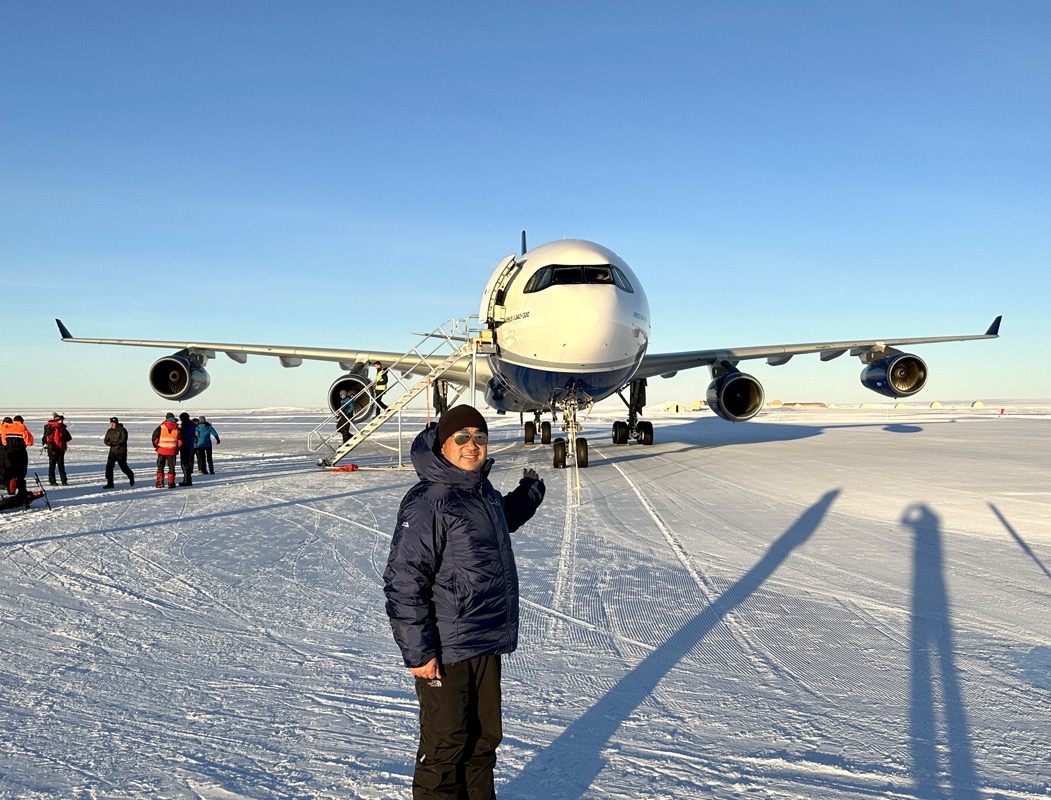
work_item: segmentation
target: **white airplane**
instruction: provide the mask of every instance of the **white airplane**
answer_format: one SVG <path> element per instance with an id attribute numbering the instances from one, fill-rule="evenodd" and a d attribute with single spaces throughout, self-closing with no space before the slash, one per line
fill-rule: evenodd
<path id="1" fill-rule="evenodd" d="M 495 268 L 482 295 L 479 317 L 486 338 L 492 337 L 491 354 L 475 361 L 476 379 L 485 385 L 486 402 L 499 413 L 533 414 L 535 419 L 524 422 L 524 441 L 532 444 L 539 429 L 543 444 L 551 443 L 551 422 L 541 420 L 541 414 L 562 412 L 562 429 L 569 437 L 568 450 L 581 468 L 588 465 L 588 447 L 577 418 L 595 403 L 617 393 L 627 406 L 626 419 L 613 422 L 612 442 L 622 445 L 633 439 L 647 446 L 654 441 L 653 424 L 642 419 L 647 380 L 657 376 L 669 378 L 681 370 L 708 366 L 712 380 L 706 393 L 709 406 L 721 419 L 739 423 L 755 417 L 765 403 L 761 382 L 737 368 L 741 360 L 764 359 L 771 365 L 783 365 L 796 355 L 817 353 L 824 362 L 848 353 L 862 361 L 861 384 L 888 398 L 908 397 L 920 391 L 929 376 L 926 364 L 919 357 L 899 350 L 901 346 L 999 337 L 1000 315 L 984 334 L 724 348 L 659 354 L 648 353 L 650 309 L 640 280 L 624 260 L 607 248 L 593 242 L 569 239 L 548 243 L 527 251 L 523 232 L 521 255 L 509 255 Z M 165 400 L 189 400 L 207 389 L 210 379 L 204 365 L 220 351 L 241 364 L 251 355 L 278 357 L 284 367 L 299 366 L 303 360 L 337 361 L 346 372 L 329 386 L 327 404 L 335 412 L 342 388 L 365 399 L 357 407 L 356 422 L 372 415 L 368 366 L 378 360 L 392 365 L 405 355 L 387 351 L 73 337 L 60 320 L 56 320 L 63 341 L 176 349 L 150 366 L 148 377 L 151 388 Z M 441 378 L 463 386 L 469 385 L 472 359 L 466 356 Z M 554 440 L 554 467 L 566 467 L 568 443 L 560 437 Z M 425 374 L 443 358 L 433 356 L 408 371 Z"/>

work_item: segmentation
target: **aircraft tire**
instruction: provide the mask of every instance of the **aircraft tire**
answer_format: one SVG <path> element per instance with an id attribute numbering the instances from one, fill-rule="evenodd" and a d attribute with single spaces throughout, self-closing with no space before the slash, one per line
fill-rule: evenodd
<path id="1" fill-rule="evenodd" d="M 533 444 L 535 439 L 536 431 L 536 424 L 532 421 L 526 421 L 524 427 L 524 444 Z"/>
<path id="2" fill-rule="evenodd" d="M 551 444 L 551 423 L 548 421 L 543 421 L 540 426 L 541 436 L 541 444 Z"/>
<path id="3" fill-rule="evenodd" d="M 553 465 L 555 469 L 564 469 L 566 466 L 567 452 L 566 441 L 561 438 L 556 438 L 553 444 Z"/>
<path id="4" fill-rule="evenodd" d="M 612 441 L 614 445 L 623 445 L 628 443 L 628 427 L 626 422 L 618 420 L 613 423 L 612 432 Z"/>
<path id="5" fill-rule="evenodd" d="M 588 455 L 588 444 L 586 439 L 577 437 L 576 440 L 575 454 L 577 466 L 580 468 L 586 468 L 589 462 Z"/>
<path id="6" fill-rule="evenodd" d="M 652 445 L 654 440 L 654 431 L 652 423 L 648 421 L 643 421 L 638 423 L 638 428 L 640 436 L 640 440 L 643 445 Z"/>

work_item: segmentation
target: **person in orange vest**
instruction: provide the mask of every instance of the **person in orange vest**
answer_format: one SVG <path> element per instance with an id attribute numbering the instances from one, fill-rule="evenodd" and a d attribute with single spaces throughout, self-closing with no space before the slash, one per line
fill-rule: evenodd
<path id="1" fill-rule="evenodd" d="M 22 415 L 16 415 L 10 422 L 6 421 L 0 423 L 0 444 L 5 448 L 8 464 L 8 489 L 10 493 L 23 497 L 27 495 L 26 478 L 28 467 L 28 448 L 34 446 L 34 438 L 24 423 Z"/>
<path id="2" fill-rule="evenodd" d="M 175 479 L 176 457 L 181 447 L 182 443 L 179 426 L 173 413 L 168 413 L 164 421 L 154 430 L 151 438 L 157 453 L 157 469 L 155 486 L 160 489 L 164 484 L 164 474 L 166 464 L 168 471 L 168 488 L 175 488 Z"/>

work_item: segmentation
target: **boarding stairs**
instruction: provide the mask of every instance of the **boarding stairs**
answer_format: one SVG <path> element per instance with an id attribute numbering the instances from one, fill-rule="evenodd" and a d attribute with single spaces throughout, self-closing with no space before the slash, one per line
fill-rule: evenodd
<path id="1" fill-rule="evenodd" d="M 339 409 L 317 426 L 308 437 L 308 448 L 314 453 L 326 446 L 333 450 L 331 456 L 318 458 L 317 465 L 331 470 L 348 454 L 365 441 L 385 423 L 402 412 L 410 402 L 430 387 L 466 356 L 474 357 L 478 354 L 488 352 L 491 346 L 476 334 L 472 335 L 467 325 L 471 317 L 464 320 L 450 320 L 424 336 L 419 343 L 388 367 L 388 378 L 405 390 L 384 410 L 360 426 L 351 420 L 352 437 L 336 446 L 332 440 L 340 440 L 340 434 L 323 432 L 331 425 L 338 425 L 342 416 Z M 407 385 L 403 378 L 410 375 L 421 375 L 415 383 Z M 360 396 L 372 391 L 368 386 L 351 399 L 356 404 Z M 453 351 L 442 358 L 442 353 L 451 347 Z M 402 448 L 397 448 L 400 468 Z M 437 343 L 430 351 L 424 352 L 427 346 Z M 464 386 L 457 393 L 457 397 L 468 387 Z M 375 403 L 369 402 L 368 409 L 375 408 Z"/>

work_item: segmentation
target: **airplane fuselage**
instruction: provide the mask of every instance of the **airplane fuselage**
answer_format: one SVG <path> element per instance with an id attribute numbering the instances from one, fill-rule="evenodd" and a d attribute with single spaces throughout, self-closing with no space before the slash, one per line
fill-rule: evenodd
<path id="1" fill-rule="evenodd" d="M 563 240 L 536 247 L 512 263 L 505 259 L 493 274 L 482 301 L 480 317 L 493 330 L 497 353 L 488 357 L 493 377 L 487 391 L 488 402 L 500 411 L 524 411 L 557 407 L 572 399 L 581 404 L 602 400 L 626 385 L 643 360 L 650 336 L 650 315 L 647 297 L 637 276 L 619 256 L 603 246 L 583 240 Z"/>

